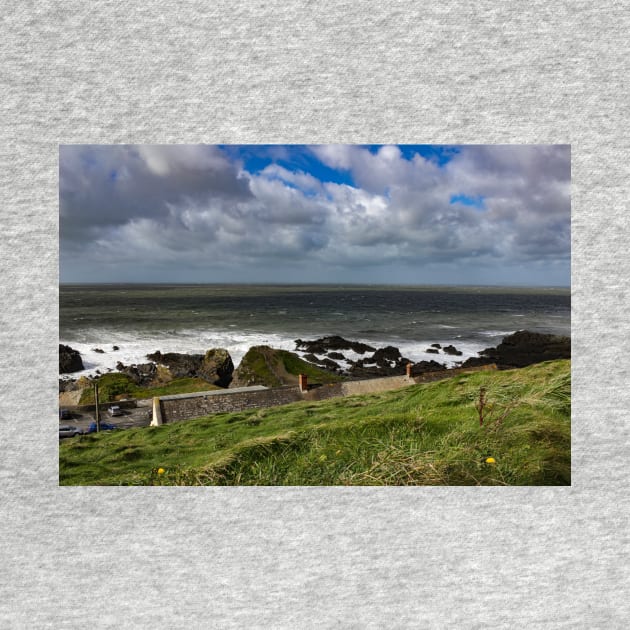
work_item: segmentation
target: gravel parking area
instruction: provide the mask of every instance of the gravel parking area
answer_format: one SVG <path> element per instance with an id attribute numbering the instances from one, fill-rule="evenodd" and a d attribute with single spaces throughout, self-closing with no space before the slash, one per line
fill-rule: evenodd
<path id="1" fill-rule="evenodd" d="M 112 417 L 106 412 L 101 412 L 100 420 L 116 426 L 120 429 L 125 429 L 149 426 L 152 416 L 152 400 L 138 401 L 136 408 L 122 409 L 122 415 Z M 59 420 L 59 426 L 66 425 L 75 426 L 85 432 L 88 430 L 90 424 L 95 421 L 95 415 L 94 411 L 88 413 L 72 409 L 71 407 L 63 407 L 69 411 L 71 417 L 63 420 Z"/>

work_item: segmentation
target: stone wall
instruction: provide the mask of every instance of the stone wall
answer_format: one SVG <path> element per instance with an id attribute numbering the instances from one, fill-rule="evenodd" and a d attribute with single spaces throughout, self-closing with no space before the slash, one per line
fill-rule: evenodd
<path id="1" fill-rule="evenodd" d="M 376 393 L 397 389 L 414 384 L 414 381 L 404 376 L 394 376 L 388 377 L 369 379 L 357 381 L 349 381 L 342 383 L 342 395 L 347 396 Z"/>
<path id="2" fill-rule="evenodd" d="M 268 389 L 256 389 L 252 388 L 222 392 L 211 392 L 174 396 L 167 396 L 160 398 L 161 419 L 163 423 L 171 423 L 217 413 L 234 412 L 246 409 L 264 408 L 292 403 L 303 399 L 298 387 L 293 386 Z"/>
<path id="3" fill-rule="evenodd" d="M 235 412 L 250 409 L 274 407 L 304 400 L 317 401 L 340 397 L 376 393 L 397 389 L 418 383 L 435 381 L 470 372 L 497 369 L 494 364 L 479 367 L 452 369 L 435 372 L 429 372 L 410 378 L 406 376 L 397 376 L 344 382 L 314 387 L 302 393 L 297 385 L 274 388 L 253 387 L 230 390 L 222 390 L 167 396 L 161 397 L 157 403 L 159 407 L 154 413 L 153 424 L 172 423 L 218 413 Z"/>
<path id="4" fill-rule="evenodd" d="M 328 400 L 326 399 L 341 397 L 343 396 L 342 383 L 335 383 L 333 384 L 327 384 L 313 387 L 302 394 L 304 400 L 315 401 Z"/>

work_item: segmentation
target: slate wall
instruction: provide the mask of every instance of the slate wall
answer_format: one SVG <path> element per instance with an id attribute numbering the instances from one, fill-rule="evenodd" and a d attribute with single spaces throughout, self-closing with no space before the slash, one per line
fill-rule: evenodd
<path id="1" fill-rule="evenodd" d="M 160 403 L 163 423 L 171 423 L 217 413 L 234 412 L 246 409 L 263 408 L 287 404 L 302 400 L 302 396 L 298 388 L 294 386 L 276 388 L 246 392 L 229 392 L 217 394 L 180 398 L 161 398 Z"/>

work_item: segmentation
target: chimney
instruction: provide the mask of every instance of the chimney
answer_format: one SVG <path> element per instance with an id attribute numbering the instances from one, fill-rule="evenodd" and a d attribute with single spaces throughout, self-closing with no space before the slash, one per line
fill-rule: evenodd
<path id="1" fill-rule="evenodd" d="M 407 378 L 411 378 L 412 365 L 414 365 L 410 362 L 406 364 L 406 376 Z"/>
<path id="2" fill-rule="evenodd" d="M 307 377 L 307 375 L 303 374 L 299 374 L 298 376 L 298 380 L 299 388 L 301 392 L 304 392 L 308 390 Z"/>

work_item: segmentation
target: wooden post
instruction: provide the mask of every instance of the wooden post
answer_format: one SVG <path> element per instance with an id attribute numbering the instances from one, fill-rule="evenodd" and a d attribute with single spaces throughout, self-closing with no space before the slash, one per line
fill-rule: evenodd
<path id="1" fill-rule="evenodd" d="M 96 428 L 97 432 L 100 432 L 100 418 L 99 405 L 98 388 L 98 384 L 96 381 L 94 384 L 95 410 L 95 414 Z"/>
<path id="2" fill-rule="evenodd" d="M 298 380 L 299 388 L 301 392 L 304 392 L 308 390 L 307 375 L 303 374 L 299 374 L 298 376 Z"/>

